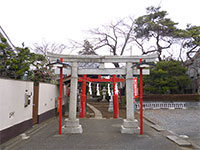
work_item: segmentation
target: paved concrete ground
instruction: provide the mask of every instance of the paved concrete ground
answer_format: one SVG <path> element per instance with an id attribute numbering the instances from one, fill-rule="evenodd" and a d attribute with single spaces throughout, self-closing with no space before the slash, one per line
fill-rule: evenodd
<path id="1" fill-rule="evenodd" d="M 167 109 L 153 110 L 145 110 L 144 113 L 146 116 L 148 118 L 164 128 L 173 132 L 177 135 L 186 135 L 190 138 L 186 139 L 188 140 L 194 145 L 198 148 L 200 149 L 200 109 L 195 108 L 191 108 L 189 109 L 179 109 L 171 110 Z"/>
<path id="2" fill-rule="evenodd" d="M 182 148 L 177 145 L 166 138 L 145 124 L 144 127 L 144 135 L 140 136 L 141 135 L 121 134 L 120 131 L 120 127 L 122 123 L 122 119 L 80 119 L 80 123 L 82 124 L 83 128 L 83 134 L 76 134 L 58 135 L 58 118 L 54 118 L 39 125 L 34 126 L 31 130 L 26 133 L 31 137 L 26 140 L 20 140 L 19 138 L 16 140 L 12 140 L 7 143 L 1 146 L 2 150 L 45 150 L 49 149 L 56 150 L 73 149 L 79 150 L 90 149 L 109 150 L 107 149 L 122 150 L 126 149 L 135 150 L 182 150 Z"/>

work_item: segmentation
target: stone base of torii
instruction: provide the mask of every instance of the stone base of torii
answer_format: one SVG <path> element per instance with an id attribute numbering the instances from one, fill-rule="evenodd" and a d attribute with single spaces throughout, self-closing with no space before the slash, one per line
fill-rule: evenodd
<path id="1" fill-rule="evenodd" d="M 139 133 L 139 128 L 138 130 L 139 124 L 135 120 L 134 112 L 133 93 L 133 74 L 137 75 L 139 74 L 139 70 L 135 68 L 136 69 L 132 68 L 132 67 L 134 63 L 138 63 L 140 58 L 141 58 L 147 62 L 154 62 L 157 57 L 156 55 L 140 56 L 98 56 L 84 55 L 80 56 L 70 55 L 64 55 L 48 53 L 48 57 L 49 57 L 51 61 L 55 61 L 59 58 L 63 58 L 63 61 L 72 63 L 71 70 L 68 70 L 68 73 L 71 74 L 70 91 L 69 113 L 69 118 L 65 120 L 65 124 L 62 129 L 62 132 L 67 134 L 68 133 L 82 133 L 83 131 L 82 127 L 79 122 L 79 119 L 76 118 L 77 98 L 77 93 L 78 75 L 83 75 L 87 74 L 94 75 L 114 75 L 112 74 L 119 75 L 125 75 L 126 77 L 126 119 L 123 120 L 123 124 L 121 126 L 121 133 L 129 133 L 127 134 Z M 105 63 L 126 63 L 126 68 L 107 68 L 85 69 L 78 69 L 78 62 L 91 63 L 100 63 L 101 65 Z M 143 69 L 143 74 L 149 74 L 149 70 L 147 69 Z"/>
<path id="2" fill-rule="evenodd" d="M 62 132 L 65 133 L 82 133 L 83 131 L 82 127 L 79 122 L 79 119 L 75 119 L 71 120 L 69 119 L 65 119 L 65 124 L 62 129 L 63 129 Z"/>

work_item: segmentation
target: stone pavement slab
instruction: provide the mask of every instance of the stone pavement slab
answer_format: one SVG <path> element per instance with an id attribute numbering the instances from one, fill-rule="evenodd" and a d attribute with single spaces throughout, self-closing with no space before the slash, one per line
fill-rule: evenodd
<path id="1" fill-rule="evenodd" d="M 166 137 L 168 138 L 176 143 L 181 146 L 191 146 L 191 143 L 174 135 L 170 135 Z"/>
<path id="2" fill-rule="evenodd" d="M 173 142 L 169 140 L 145 124 L 144 125 L 144 135 L 134 134 L 120 134 L 120 128 L 123 121 L 122 119 L 80 119 L 80 123 L 83 128 L 83 134 L 66 134 L 58 135 L 58 118 L 55 118 L 50 121 L 45 123 L 46 125 L 41 129 L 31 133 L 29 131 L 26 135 L 31 137 L 26 140 L 22 140 L 14 143 L 10 143 L 9 146 L 5 144 L 1 147 L 4 150 L 62 150 L 66 149 L 66 150 L 70 149 L 75 150 L 86 150 L 90 149 L 101 150 L 109 150 L 113 149 L 118 150 L 161 150 L 181 150 L 183 149 Z"/>
<path id="3" fill-rule="evenodd" d="M 89 109 L 93 109 L 91 110 L 93 111 L 95 115 L 95 119 L 102 119 L 102 113 L 97 109 L 93 106 L 88 103 L 87 102 L 87 106 L 91 108 Z"/>

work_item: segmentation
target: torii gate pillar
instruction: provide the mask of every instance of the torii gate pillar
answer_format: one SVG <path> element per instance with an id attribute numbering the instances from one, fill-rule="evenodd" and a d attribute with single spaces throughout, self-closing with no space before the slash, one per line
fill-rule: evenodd
<path id="1" fill-rule="evenodd" d="M 132 70 L 131 66 L 132 68 L 132 63 L 127 63 L 126 66 L 126 119 L 123 120 L 123 125 L 121 127 L 121 133 L 128 133 L 132 134 L 135 133 L 139 133 L 138 126 L 138 122 L 135 121 L 134 113 L 133 100 L 133 74 Z"/>
<path id="2" fill-rule="evenodd" d="M 82 133 L 83 131 L 82 127 L 79 123 L 79 119 L 76 118 L 77 101 L 77 91 L 78 77 L 77 62 L 73 62 L 72 64 L 71 77 L 71 82 L 70 95 L 69 112 L 69 119 L 65 119 L 65 126 L 63 128 L 63 133 Z"/>

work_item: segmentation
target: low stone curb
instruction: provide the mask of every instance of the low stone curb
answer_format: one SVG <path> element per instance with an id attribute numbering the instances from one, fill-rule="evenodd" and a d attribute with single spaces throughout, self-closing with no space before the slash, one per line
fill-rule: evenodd
<path id="1" fill-rule="evenodd" d="M 160 132 L 160 131 L 164 131 L 165 129 L 158 125 L 151 125 L 151 127 Z"/>

